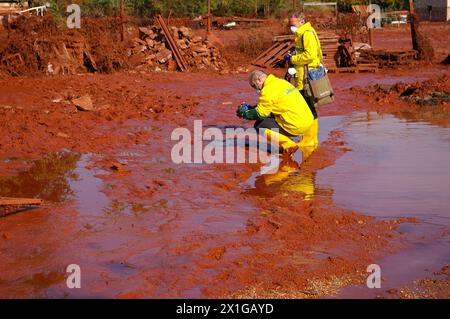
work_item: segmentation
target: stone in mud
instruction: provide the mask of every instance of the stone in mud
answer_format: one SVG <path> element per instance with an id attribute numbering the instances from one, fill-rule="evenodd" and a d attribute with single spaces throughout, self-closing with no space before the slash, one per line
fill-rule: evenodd
<path id="1" fill-rule="evenodd" d="M 183 50 L 187 49 L 188 47 L 188 45 L 184 39 L 180 40 L 178 40 L 178 47 Z"/>
<path id="2" fill-rule="evenodd" d="M 156 55 L 156 60 L 160 63 L 164 64 L 165 63 L 172 58 L 172 53 L 171 51 L 167 49 L 164 49 L 157 53 Z"/>
<path id="3" fill-rule="evenodd" d="M 150 39 L 146 39 L 145 41 L 148 47 L 151 48 L 154 46 L 154 41 Z"/>
<path id="4" fill-rule="evenodd" d="M 197 53 L 204 53 L 208 52 L 208 48 L 207 50 L 206 46 L 200 45 L 191 45 L 190 47 L 192 51 L 193 51 Z"/>
<path id="5" fill-rule="evenodd" d="M 202 61 L 203 64 L 207 66 L 210 66 L 211 63 L 210 63 L 209 59 L 205 58 L 203 58 Z"/>
<path id="6" fill-rule="evenodd" d="M 193 43 L 197 43 L 202 41 L 202 37 L 198 36 L 196 36 L 192 38 L 191 41 Z"/>
<path id="7" fill-rule="evenodd" d="M 140 39 L 141 38 L 135 38 L 132 40 L 135 46 L 142 45 L 140 46 L 145 46 L 146 44 L 146 42 L 145 41 Z"/>
<path id="8" fill-rule="evenodd" d="M 118 162 L 111 162 L 106 165 L 111 171 L 117 172 L 121 174 L 122 174 L 126 173 L 125 166 L 127 164 L 125 164 Z"/>
<path id="9" fill-rule="evenodd" d="M 186 27 L 181 27 L 180 26 L 179 31 L 182 35 L 183 37 L 188 38 L 190 37 L 190 30 Z"/>
<path id="10" fill-rule="evenodd" d="M 76 99 L 73 99 L 72 102 L 77 108 L 78 109 L 82 111 L 93 111 L 94 109 L 92 101 L 89 95 L 84 95 Z"/>
<path id="11" fill-rule="evenodd" d="M 153 31 L 151 29 L 144 27 L 139 27 L 139 38 L 143 39 L 147 37 L 148 37 L 152 38 L 153 34 Z"/>
<path id="12" fill-rule="evenodd" d="M 145 45 L 139 45 L 135 47 L 132 50 L 132 54 L 135 55 L 141 52 L 144 52 L 146 50 L 147 46 Z"/>
<path id="13" fill-rule="evenodd" d="M 66 134 L 62 132 L 59 132 L 55 135 L 57 135 L 57 137 L 65 138 L 69 138 L 69 135 Z"/>
<path id="14" fill-rule="evenodd" d="M 385 84 L 378 84 L 377 87 L 379 89 L 385 93 L 388 93 L 393 89 L 393 85 Z"/>

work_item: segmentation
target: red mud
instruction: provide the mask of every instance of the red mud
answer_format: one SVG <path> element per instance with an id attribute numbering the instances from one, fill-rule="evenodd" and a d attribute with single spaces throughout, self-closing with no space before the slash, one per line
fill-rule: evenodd
<path id="1" fill-rule="evenodd" d="M 407 25 L 402 25 L 398 27 L 391 27 L 380 29 L 375 29 L 374 32 L 373 49 L 413 49 L 410 25 Z M 434 50 L 434 62 L 441 62 L 449 54 L 448 49 L 450 42 L 448 35 L 447 37 L 448 27 L 448 23 L 442 22 L 437 23 L 425 22 L 420 22 L 420 31 L 423 36 L 427 37 Z"/>
<path id="2" fill-rule="evenodd" d="M 70 30 L 65 27 L 64 21 L 57 21 L 48 15 L 43 17 L 12 16 L 6 23 L 7 27 L 0 34 L 0 75 L 5 74 L 14 76 L 48 72 L 48 65 L 51 64 L 56 74 L 75 74 L 79 72 L 92 71 L 107 73 L 126 67 L 125 54 L 125 42 L 120 42 L 118 20 L 114 18 L 105 18 L 100 21 L 93 19 L 83 19 L 83 28 Z"/>
<path id="3" fill-rule="evenodd" d="M 2 260 L 1 295 L 5 297 L 62 296 L 65 290 L 61 279 L 65 265 L 75 262 L 83 263 L 85 273 L 89 273 L 82 295 L 119 297 L 230 296 L 317 297 L 337 292 L 340 287 L 364 281 L 365 268 L 375 256 L 392 247 L 389 238 L 395 234 L 396 221 L 382 221 L 333 206 L 332 202 L 316 199 L 303 202 L 304 190 L 287 189 L 266 200 L 243 193 L 239 185 L 258 167 L 247 165 L 212 165 L 205 171 L 179 167 L 167 161 L 171 145 L 167 142 L 172 127 L 190 125 L 192 118 L 204 119 L 204 125 L 237 123 L 233 106 L 252 96 L 251 87 L 235 96 L 247 77 L 241 76 L 233 89 L 217 95 L 217 85 L 236 82 L 236 77 L 172 74 L 151 75 L 131 74 L 44 78 L 2 82 L 1 97 L 2 112 L 1 157 L 13 159 L 1 164 L 3 175 L 15 175 L 19 166 L 31 166 L 13 158 L 37 158 L 47 153 L 65 148 L 73 151 L 103 154 L 91 167 L 101 167 L 112 173 L 98 175 L 106 184 L 100 188 L 112 202 L 106 210 L 113 220 L 77 213 L 77 205 L 71 201 L 55 202 L 49 201 L 40 209 L 3 218 L 0 225 Z M 339 132 L 335 132 L 301 167 L 306 180 L 318 170 L 330 165 L 347 150 Z M 90 94 L 98 111 L 81 112 L 64 99 L 86 93 Z M 196 86 L 206 80 L 203 89 L 184 94 L 195 77 Z M 160 162 L 148 161 L 153 155 L 167 159 Z M 132 154 L 137 146 L 143 152 L 140 156 Z M 215 106 L 214 114 L 207 112 L 212 102 Z M 125 157 L 116 155 L 123 151 L 131 153 Z M 21 184 L 24 190 L 33 184 Z M 58 97 L 65 102 L 51 102 Z M 32 236 L 34 245 L 28 245 Z M 176 78 L 178 85 L 171 87 Z M 97 216 L 99 207 L 93 211 Z"/>
<path id="4" fill-rule="evenodd" d="M 350 90 L 356 94 L 361 93 L 367 96 L 372 106 L 371 109 L 381 113 L 390 113 L 400 117 L 412 120 L 424 120 L 447 128 L 450 124 L 450 80 L 447 74 L 438 78 L 422 82 L 406 83 L 399 82 L 393 85 L 388 85 L 378 84 L 366 89 L 356 88 Z"/>
<path id="5" fill-rule="evenodd" d="M 330 196 L 309 196 L 317 172 L 334 164 L 348 149 L 340 130 L 335 130 L 301 166 L 301 172 L 279 188 L 276 183 L 270 196 L 255 195 L 239 186 L 260 168 L 258 164 L 175 165 L 170 159 L 170 133 L 174 127 L 191 127 L 193 119 L 202 119 L 205 125 L 250 125 L 234 116 L 235 106 L 244 100 L 251 102 L 255 99 L 254 92 L 247 84 L 246 75 L 182 74 L 178 73 L 146 74 L 129 72 L 104 75 L 80 75 L 69 77 L 36 78 L 24 77 L 0 80 L 0 174 L 1 195 L 13 196 L 17 188 L 23 196 L 37 195 L 37 189 L 44 189 L 45 203 L 41 208 L 8 216 L 0 220 L 0 251 L 2 258 L 0 277 L 0 296 L 5 298 L 28 297 L 269 297 L 282 298 L 297 297 L 314 298 L 332 295 L 348 284 L 363 284 L 367 276 L 366 267 L 381 257 L 401 248 L 404 237 L 396 229 L 404 220 L 381 220 L 337 207 Z M 336 103 L 320 109 L 320 115 L 347 115 L 356 110 L 391 111 L 373 102 L 362 89 L 349 89 L 358 85 L 367 86 L 387 80 L 406 79 L 411 83 L 418 74 L 427 79 L 436 76 L 435 68 L 419 71 L 356 75 L 332 75 L 338 95 Z M 82 266 L 83 289 L 70 291 L 65 285 L 65 267 L 73 262 Z M 89 93 L 96 111 L 79 112 L 70 100 Z M 75 152 L 77 157 L 66 155 L 44 155 L 64 149 Z M 331 194 L 333 189 L 316 189 L 317 194 Z M 47 190 L 47 184 L 55 186 L 54 192 Z M 76 153 L 91 154 L 87 159 Z"/>
<path id="6" fill-rule="evenodd" d="M 93 152 L 111 148 L 120 143 L 126 144 L 130 143 L 130 135 L 117 130 L 129 119 L 152 119 L 167 118 L 166 113 L 189 114 L 198 103 L 195 98 L 185 98 L 170 92 L 156 92 L 152 87 L 152 83 L 168 80 L 171 75 L 162 75 L 157 82 L 152 75 L 130 74 L 121 74 L 116 76 L 100 75 L 80 75 L 72 77 L 60 76 L 40 79 L 22 78 L 14 81 L 4 80 L 0 89 L 0 113 L 3 120 L 0 124 L 1 133 L 0 142 L 0 157 L 24 157 L 31 158 L 64 148 L 80 152 Z M 89 93 L 93 101 L 95 111 L 91 112 L 78 111 L 70 100 Z M 134 132 L 132 138 L 134 143 L 139 143 L 149 138 L 150 133 Z"/>
<path id="7" fill-rule="evenodd" d="M 413 288 L 407 287 L 396 289 L 392 289 L 388 291 L 393 298 L 414 299 L 420 299 L 429 298 L 449 299 L 450 273 L 450 265 L 446 265 L 439 271 L 434 273 L 432 277 L 422 278 L 416 281 Z"/>

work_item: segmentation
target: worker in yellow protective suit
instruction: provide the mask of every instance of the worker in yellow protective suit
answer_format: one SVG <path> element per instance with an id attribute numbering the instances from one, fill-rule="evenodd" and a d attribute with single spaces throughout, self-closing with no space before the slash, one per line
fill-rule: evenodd
<path id="1" fill-rule="evenodd" d="M 302 136 L 309 131 L 314 122 L 314 118 L 312 113 L 306 102 L 298 90 L 290 83 L 273 75 L 268 75 L 261 71 L 257 70 L 250 73 L 249 80 L 250 85 L 260 93 L 259 103 L 255 106 L 251 106 L 246 103 L 241 104 L 237 111 L 237 116 L 241 117 L 248 120 L 256 120 L 254 127 L 261 133 L 265 135 L 269 141 L 278 143 L 284 154 L 291 155 L 300 147 L 290 137 Z"/>
<path id="2" fill-rule="evenodd" d="M 295 34 L 295 50 L 294 54 L 289 54 L 285 56 L 286 62 L 294 66 L 296 71 L 295 76 L 295 85 L 307 102 L 314 116 L 314 123 L 311 127 L 305 134 L 299 146 L 317 147 L 318 143 L 318 117 L 314 101 L 309 97 L 305 95 L 304 87 L 305 69 L 305 65 L 310 70 L 325 68 L 321 63 L 322 57 L 320 42 L 316 32 L 309 22 L 306 22 L 305 15 L 301 12 L 294 12 L 289 15 L 289 23 L 291 27 L 291 31 Z"/>

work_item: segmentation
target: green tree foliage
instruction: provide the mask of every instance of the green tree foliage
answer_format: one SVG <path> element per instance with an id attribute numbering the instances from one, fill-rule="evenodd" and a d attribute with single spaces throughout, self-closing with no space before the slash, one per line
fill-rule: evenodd
<path id="1" fill-rule="evenodd" d="M 92 16 L 99 16 L 97 17 L 106 16 L 111 16 L 115 14 L 116 10 L 117 1 L 113 0 L 83 0 L 81 3 L 81 11 L 85 13 L 87 13 Z"/>
<path id="2" fill-rule="evenodd" d="M 382 9 L 397 10 L 402 10 L 407 9 L 409 4 L 409 0 L 371 0 L 372 4 L 378 4 Z M 338 0 L 338 5 L 342 6 L 349 5 L 347 6 L 356 5 L 365 5 L 369 4 L 369 0 Z"/>
<path id="3" fill-rule="evenodd" d="M 167 17 L 170 13 L 174 16 L 187 16 L 194 17 L 207 14 L 207 0 L 124 0 L 126 13 L 129 15 L 137 17 L 148 17 L 159 13 Z M 230 16 L 234 15 L 247 16 L 277 16 L 293 8 L 293 0 L 211 0 L 211 6 L 212 14 L 216 16 Z M 119 0 L 79 0 L 84 15 L 95 16 L 111 16 L 115 14 Z M 398 10 L 408 8 L 408 0 L 372 0 L 372 3 L 380 5 L 383 9 Z M 64 15 L 65 11 L 65 7 L 70 1 L 58 0 L 51 0 L 52 7 L 52 11 Z M 369 0 L 337 0 L 339 8 L 351 9 L 351 5 L 358 4 L 368 4 Z M 296 0 L 296 5 L 299 9 L 301 1 Z M 304 2 L 319 1 L 320 0 L 308 0 Z"/>

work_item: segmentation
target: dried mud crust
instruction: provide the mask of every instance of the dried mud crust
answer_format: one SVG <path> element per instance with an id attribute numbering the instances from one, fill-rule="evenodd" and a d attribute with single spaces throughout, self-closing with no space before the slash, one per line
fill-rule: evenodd
<path id="1" fill-rule="evenodd" d="M 388 112 L 403 118 L 415 120 L 423 120 L 446 127 L 450 124 L 450 78 L 446 75 L 439 78 L 410 84 L 401 83 L 397 83 L 393 85 L 375 85 L 368 88 L 352 88 L 351 91 L 356 94 L 361 94 L 365 96 L 372 105 L 370 109 L 382 112 Z"/>

